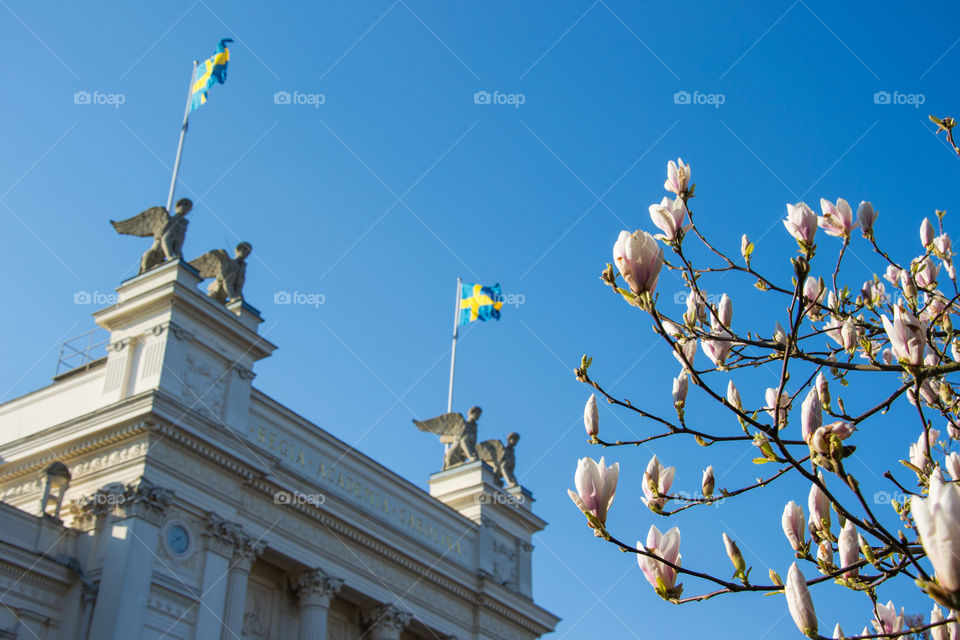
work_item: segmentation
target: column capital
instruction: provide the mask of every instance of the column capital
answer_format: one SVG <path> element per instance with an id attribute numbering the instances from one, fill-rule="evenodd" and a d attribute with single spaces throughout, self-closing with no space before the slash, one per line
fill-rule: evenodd
<path id="1" fill-rule="evenodd" d="M 398 638 L 412 619 L 412 614 L 401 610 L 394 605 L 378 604 L 366 608 L 362 613 L 362 617 L 369 630 L 375 634 L 390 634 Z"/>
<path id="2" fill-rule="evenodd" d="M 319 568 L 304 571 L 298 574 L 296 579 L 297 593 L 300 600 L 301 607 L 308 606 L 318 606 L 329 607 L 330 602 L 343 585 L 344 580 L 330 576 Z"/>
<path id="3" fill-rule="evenodd" d="M 206 526 L 203 534 L 208 544 L 208 548 L 232 560 L 232 567 L 236 567 L 243 571 L 249 571 L 254 558 L 261 554 L 265 548 L 265 543 L 250 536 L 244 532 L 241 524 L 227 520 L 210 511 L 206 518 Z"/>
<path id="4" fill-rule="evenodd" d="M 162 523 L 163 516 L 173 497 L 173 491 L 155 485 L 144 477 L 127 484 L 116 482 L 110 483 L 98 490 L 91 496 L 85 496 L 74 502 L 79 511 L 81 519 L 103 517 L 115 512 L 118 518 L 139 517 L 158 526 Z"/>

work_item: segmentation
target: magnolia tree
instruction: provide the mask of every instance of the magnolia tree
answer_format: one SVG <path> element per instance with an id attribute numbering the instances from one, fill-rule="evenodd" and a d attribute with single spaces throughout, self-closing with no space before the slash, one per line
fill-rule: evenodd
<path id="1" fill-rule="evenodd" d="M 658 415 L 612 395 L 589 372 L 591 358 L 584 356 L 575 376 L 594 389 L 585 407 L 584 422 L 591 443 L 605 447 L 642 444 L 668 437 L 684 437 L 700 446 L 719 444 L 754 448 L 754 463 L 768 463 L 778 470 L 748 486 L 717 489 L 712 466 L 703 470 L 700 496 L 671 494 L 675 469 L 652 456 L 642 477 L 643 503 L 655 514 L 667 517 L 684 510 L 751 493 L 791 473 L 804 477 L 810 492 L 783 505 L 781 522 L 785 540 L 796 556 L 783 578 L 772 568 L 763 583 L 755 582 L 736 541 L 721 533 L 734 573 L 732 578 L 718 577 L 681 563 L 680 529 L 651 526 L 645 540 L 629 545 L 605 527 L 616 490 L 620 465 L 580 458 L 570 495 L 598 537 L 636 556 L 644 575 L 659 596 L 677 605 L 742 592 L 784 593 L 787 607 L 800 632 L 811 638 L 892 638 L 924 633 L 936 640 L 960 638 L 960 454 L 947 452 L 949 439 L 960 440 L 960 396 L 948 374 L 960 370 L 960 336 L 952 318 L 960 312 L 960 298 L 950 238 L 943 228 L 944 211 L 921 223 L 918 254 L 902 262 L 882 249 L 873 231 L 878 214 L 870 202 L 861 202 L 855 212 L 846 200 L 820 200 L 820 217 L 806 203 L 788 204 L 783 226 L 799 245 L 790 282 L 760 274 L 750 265 L 755 246 L 743 235 L 738 256 L 728 254 L 700 233 L 690 206 L 695 193 L 689 164 L 669 162 L 665 187 L 673 196 L 649 207 L 651 221 L 662 233 L 621 231 L 602 278 L 622 300 L 649 315 L 655 332 L 680 363 L 672 394 L 675 415 Z M 865 497 L 857 480 L 844 466 L 867 422 L 881 420 L 894 403 L 910 403 L 917 439 L 903 462 L 910 480 L 889 470 L 883 476 L 908 499 L 890 502 L 899 516 L 895 526 Z M 735 321 L 732 300 L 725 294 L 713 305 L 705 292 L 711 277 L 733 273 L 744 277 L 788 310 L 773 327 L 745 327 L 746 321 Z M 858 635 L 845 635 L 841 628 L 823 629 L 814 610 L 815 595 L 832 583 L 865 595 L 871 624 Z M 640 441 L 610 441 L 600 438 L 597 396 L 639 416 L 657 431 Z M 880 603 L 876 587 L 894 579 L 911 580 L 934 601 L 929 620 L 905 616 L 892 602 Z M 884 273 L 852 288 L 837 281 L 849 243 L 866 242 L 878 257 Z M 743 399 L 735 382 L 743 369 L 771 363 L 779 370 L 777 385 L 766 389 L 762 407 Z M 680 273 L 688 290 L 686 312 L 670 317 L 657 302 L 656 285 L 664 268 Z M 709 427 L 687 423 L 684 410 L 689 386 L 699 387 L 707 402 L 730 413 L 730 420 L 711 420 Z M 859 384 L 858 402 L 874 397 L 880 378 L 895 382 L 895 390 L 876 404 L 849 412 L 840 398 L 832 399 L 830 386 Z M 827 279 L 811 277 L 811 265 L 820 259 L 818 241 L 831 253 Z M 960 156 L 952 137 L 953 120 L 932 118 Z M 684 575 L 707 587 L 693 596 L 684 591 Z M 708 258 L 695 266 L 687 248 L 693 241 Z"/>

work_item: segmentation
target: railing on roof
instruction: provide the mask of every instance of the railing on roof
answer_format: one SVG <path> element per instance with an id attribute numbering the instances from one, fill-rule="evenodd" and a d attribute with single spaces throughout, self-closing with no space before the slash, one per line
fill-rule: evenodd
<path id="1" fill-rule="evenodd" d="M 64 341 L 61 346 L 55 375 L 59 375 L 87 364 L 106 355 L 106 346 L 109 342 L 109 334 L 99 327 Z"/>

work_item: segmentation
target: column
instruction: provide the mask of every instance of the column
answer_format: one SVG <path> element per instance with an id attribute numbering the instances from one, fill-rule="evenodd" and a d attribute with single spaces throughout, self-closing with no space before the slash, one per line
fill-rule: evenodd
<path id="1" fill-rule="evenodd" d="M 106 517 L 107 521 L 99 534 L 108 538 L 98 541 L 106 546 L 97 599 L 90 627 L 90 637 L 105 640 L 124 640 L 129 638 L 130 629 L 143 629 L 153 573 L 153 567 L 163 514 L 171 499 L 173 492 L 157 487 L 142 477 L 138 482 L 125 485 L 121 494 L 113 487 L 103 495 L 98 495 L 86 504 L 100 510 L 100 517 Z"/>
<path id="2" fill-rule="evenodd" d="M 236 539 L 227 577 L 226 600 L 224 609 L 223 626 L 220 640 L 235 640 L 242 637 L 243 618 L 246 606 L 246 594 L 249 575 L 253 561 L 263 551 L 265 544 L 238 533 Z"/>
<path id="3" fill-rule="evenodd" d="M 335 594 L 339 591 L 343 584 L 343 580 L 329 576 L 321 568 L 301 572 L 297 577 L 298 595 L 300 607 L 299 640 L 327 640 L 327 620 L 330 604 Z"/>
<path id="4" fill-rule="evenodd" d="M 208 513 L 206 527 L 203 536 L 205 541 L 204 564 L 201 591 L 202 606 L 197 607 L 196 638 L 217 638 L 221 630 L 227 593 L 227 581 L 224 577 L 228 575 L 234 547 L 236 533 L 240 531 L 240 525 L 229 522 L 212 513 Z"/>
<path id="5" fill-rule="evenodd" d="M 393 605 L 379 604 L 368 608 L 364 611 L 362 616 L 367 628 L 368 640 L 400 640 L 401 634 L 412 618 L 412 613 L 402 611 Z"/>

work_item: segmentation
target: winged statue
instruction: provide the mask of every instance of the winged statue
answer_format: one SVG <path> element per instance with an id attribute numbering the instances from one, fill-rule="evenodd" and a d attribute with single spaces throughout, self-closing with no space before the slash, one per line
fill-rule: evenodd
<path id="1" fill-rule="evenodd" d="M 514 447 L 521 437 L 517 432 L 508 433 L 506 444 L 496 439 L 488 440 L 478 443 L 476 447 L 478 457 L 492 468 L 498 480 L 506 483 L 506 487 L 512 487 L 518 484 L 514 475 L 515 463 Z"/>
<path id="2" fill-rule="evenodd" d="M 175 206 L 175 214 L 171 216 L 165 207 L 159 206 L 152 207 L 131 218 L 121 221 L 109 221 L 115 230 L 121 234 L 143 237 L 153 237 L 153 244 L 141 257 L 139 275 L 161 264 L 167 260 L 180 257 L 188 223 L 185 216 L 192 210 L 192 201 L 185 198 L 179 200 Z"/>
<path id="3" fill-rule="evenodd" d="M 457 464 L 464 462 L 471 462 L 477 458 L 476 444 L 477 432 L 477 422 L 482 412 L 480 407 L 475 406 L 470 408 L 466 418 L 460 413 L 452 412 L 424 421 L 413 420 L 414 424 L 422 431 L 433 433 L 439 436 L 441 442 L 450 445 L 446 449 L 444 457 L 443 470 L 448 469 Z"/>
<path id="4" fill-rule="evenodd" d="M 245 280 L 246 265 L 245 261 L 252 251 L 252 244 L 245 242 L 240 242 L 235 249 L 235 258 L 230 258 L 226 251 L 221 249 L 214 249 L 189 262 L 191 266 L 195 268 L 203 279 L 214 278 L 208 287 L 208 296 L 221 303 L 237 300 L 242 300 L 242 290 Z"/>

